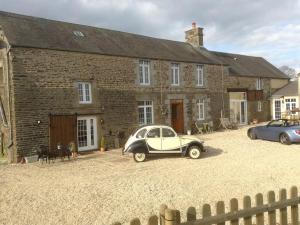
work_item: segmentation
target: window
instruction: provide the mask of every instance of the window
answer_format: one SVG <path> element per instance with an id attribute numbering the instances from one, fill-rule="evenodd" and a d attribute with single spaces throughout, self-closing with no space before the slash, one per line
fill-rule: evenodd
<path id="1" fill-rule="evenodd" d="M 90 103 L 92 102 L 91 89 L 91 84 L 89 83 L 83 82 L 79 82 L 81 83 L 78 83 L 79 100 L 79 102 L 85 104 Z"/>
<path id="2" fill-rule="evenodd" d="M 198 120 L 204 120 L 205 118 L 205 110 L 204 103 L 204 99 L 200 100 L 198 100 L 197 104 L 198 108 L 197 106 L 198 110 Z"/>
<path id="3" fill-rule="evenodd" d="M 263 79 L 261 78 L 257 78 L 256 83 L 256 89 L 259 90 L 263 90 Z"/>
<path id="4" fill-rule="evenodd" d="M 151 124 L 153 123 L 153 108 L 152 101 L 140 101 L 139 100 L 138 105 L 139 123 L 140 125 Z"/>
<path id="5" fill-rule="evenodd" d="M 263 102 L 259 101 L 257 103 L 257 111 L 260 112 L 262 111 L 262 103 Z"/>
<path id="6" fill-rule="evenodd" d="M 174 132 L 170 129 L 166 128 L 162 128 L 162 137 L 175 137 L 176 136 Z"/>
<path id="7" fill-rule="evenodd" d="M 296 108 L 296 98 L 289 98 L 285 99 L 286 106 L 286 110 L 289 111 L 290 111 Z M 292 113 L 295 114 L 295 112 Z"/>
<path id="8" fill-rule="evenodd" d="M 150 130 L 147 135 L 148 138 L 160 138 L 161 134 L 160 136 L 160 128 L 155 128 L 151 130 Z"/>
<path id="9" fill-rule="evenodd" d="M 203 65 L 197 65 L 197 86 L 202 87 L 204 86 L 204 81 L 203 70 L 204 72 L 203 68 Z"/>
<path id="10" fill-rule="evenodd" d="M 179 86 L 180 81 L 178 80 L 180 80 L 179 69 L 179 64 L 177 63 L 172 63 L 171 66 L 171 84 L 177 86 Z"/>
<path id="11" fill-rule="evenodd" d="M 73 31 L 73 34 L 78 37 L 84 37 L 84 34 L 80 31 Z"/>
<path id="12" fill-rule="evenodd" d="M 145 134 L 147 130 L 148 129 L 143 129 L 136 134 L 136 138 L 144 138 Z"/>
<path id="13" fill-rule="evenodd" d="M 145 85 L 150 85 L 150 65 L 149 61 L 141 60 L 139 62 L 139 80 L 140 84 Z"/>

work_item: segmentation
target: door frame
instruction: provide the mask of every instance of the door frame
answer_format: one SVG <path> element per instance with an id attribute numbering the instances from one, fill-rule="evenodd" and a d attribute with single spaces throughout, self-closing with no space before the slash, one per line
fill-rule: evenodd
<path id="1" fill-rule="evenodd" d="M 98 149 L 98 138 L 97 121 L 97 117 L 95 116 L 91 116 L 85 115 L 83 116 L 77 116 L 77 135 L 78 151 L 80 152 L 89 151 L 93 150 Z M 78 120 L 86 120 L 87 122 L 87 144 L 89 144 L 85 147 L 79 147 L 78 132 Z M 89 141 L 90 141 L 91 134 L 90 131 L 90 119 L 94 119 L 93 125 L 94 129 L 94 145 L 90 145 Z M 90 136 L 88 136 L 89 134 Z"/>
<path id="2" fill-rule="evenodd" d="M 241 125 L 246 125 L 248 122 L 248 116 L 247 107 L 248 109 L 247 104 L 247 100 L 240 100 L 234 99 L 230 99 L 230 109 L 233 102 L 234 103 L 238 103 L 239 105 L 239 111 L 240 115 L 242 115 L 241 114 L 242 110 L 242 103 L 246 103 L 244 105 L 244 114 L 245 120 L 243 123 L 242 118 L 241 116 L 240 116 L 240 117 L 239 121 L 235 121 L 237 122 Z"/>
<path id="3" fill-rule="evenodd" d="M 170 116 L 171 124 L 172 128 L 177 132 L 175 133 L 184 133 L 184 99 L 170 99 Z M 182 112 L 181 119 L 182 117 L 181 122 L 181 126 L 182 130 L 181 131 L 177 131 L 174 126 L 173 124 L 173 120 L 172 105 L 174 104 L 181 104 L 182 110 L 181 110 Z"/>

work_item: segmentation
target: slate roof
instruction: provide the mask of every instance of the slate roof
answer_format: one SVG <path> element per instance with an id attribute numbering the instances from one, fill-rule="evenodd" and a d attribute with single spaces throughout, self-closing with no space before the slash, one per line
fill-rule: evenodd
<path id="1" fill-rule="evenodd" d="M 288 79 L 283 73 L 271 64 L 262 58 L 209 51 L 204 48 L 195 48 L 188 43 L 161 39 L 123 32 L 100 28 L 45 19 L 0 11 L 0 24 L 11 46 L 49 49 L 89 53 L 117 56 L 121 56 L 150 59 L 159 59 L 182 62 L 191 62 L 205 64 L 222 64 L 225 66 L 229 65 L 230 75 L 281 78 Z M 74 35 L 73 31 L 79 31 L 83 33 L 84 37 Z M 232 58 L 238 58 L 237 62 Z"/>
<path id="2" fill-rule="evenodd" d="M 298 93 L 298 79 L 290 82 L 286 85 L 274 93 L 273 94 L 272 96 L 296 96 L 300 95 Z"/>
<path id="3" fill-rule="evenodd" d="M 32 47 L 82 52 L 89 53 L 94 53 L 108 55 L 125 56 L 152 59 L 162 59 L 174 61 L 214 64 L 220 64 L 213 58 L 209 58 L 209 52 L 205 55 L 200 52 L 205 50 L 198 50 L 187 43 L 161 39 L 106 29 L 51 20 L 9 13 L 0 11 L 0 23 L 10 44 L 14 46 Z M 84 37 L 75 36 L 73 31 L 79 31 L 83 33 Z"/>
<path id="4" fill-rule="evenodd" d="M 211 51 L 211 53 L 215 54 L 218 58 L 220 60 L 225 64 L 229 65 L 229 74 L 235 76 L 240 76 L 259 77 L 274 78 L 289 79 L 289 77 L 262 57 L 257 57 L 237 54 L 220 52 Z"/>

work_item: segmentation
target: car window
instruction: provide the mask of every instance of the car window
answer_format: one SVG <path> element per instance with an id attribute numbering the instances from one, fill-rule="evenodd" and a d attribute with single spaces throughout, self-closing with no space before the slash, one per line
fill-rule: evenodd
<path id="1" fill-rule="evenodd" d="M 150 130 L 147 135 L 148 138 L 159 138 L 161 136 L 160 133 L 160 128 L 155 128 L 151 130 Z"/>
<path id="2" fill-rule="evenodd" d="M 276 121 L 271 121 L 268 125 L 268 126 L 273 127 L 278 127 L 285 126 L 285 121 L 281 120 L 274 120 Z"/>
<path id="3" fill-rule="evenodd" d="M 162 128 L 162 137 L 175 137 L 176 136 L 174 132 L 170 129 L 166 128 Z"/>
<path id="4" fill-rule="evenodd" d="M 136 134 L 136 138 L 144 138 L 145 136 L 145 132 L 146 134 L 147 129 L 143 129 L 141 130 Z"/>

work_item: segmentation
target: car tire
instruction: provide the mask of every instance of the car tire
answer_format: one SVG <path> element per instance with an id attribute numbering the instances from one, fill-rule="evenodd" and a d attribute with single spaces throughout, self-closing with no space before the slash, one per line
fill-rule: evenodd
<path id="1" fill-rule="evenodd" d="M 146 154 L 144 153 L 134 153 L 133 156 L 134 161 L 137 162 L 144 162 L 146 159 Z"/>
<path id="2" fill-rule="evenodd" d="M 199 146 L 194 145 L 190 147 L 189 146 L 189 150 L 188 153 L 189 157 L 193 159 L 197 159 L 200 158 L 201 154 L 201 150 Z"/>
<path id="3" fill-rule="evenodd" d="M 290 145 L 291 143 L 289 136 L 286 134 L 284 133 L 280 135 L 279 139 L 280 143 L 287 145 Z"/>
<path id="4" fill-rule="evenodd" d="M 248 133 L 249 138 L 252 140 L 258 139 L 257 138 L 257 137 L 254 131 L 254 130 L 251 129 Z"/>

